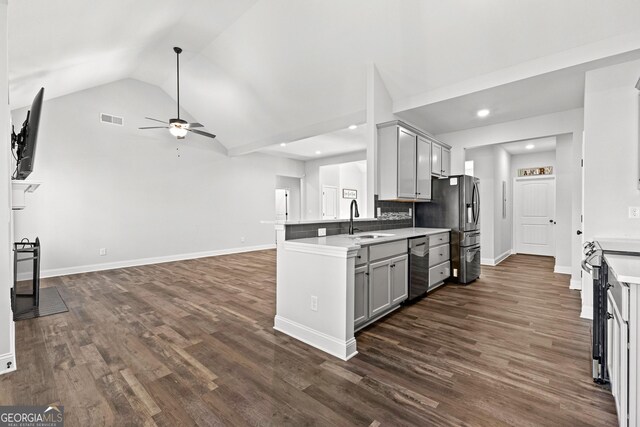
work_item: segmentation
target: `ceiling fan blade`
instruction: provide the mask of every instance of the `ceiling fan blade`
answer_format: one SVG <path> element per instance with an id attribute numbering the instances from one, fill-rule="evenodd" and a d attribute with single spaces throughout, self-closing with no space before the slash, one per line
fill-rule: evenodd
<path id="1" fill-rule="evenodd" d="M 159 127 L 140 127 L 137 129 L 167 129 L 170 128 L 165 126 L 161 127 L 157 126 Z"/>
<path id="2" fill-rule="evenodd" d="M 204 136 L 211 138 L 216 138 L 216 135 L 203 131 L 192 129 L 187 128 L 188 131 Z"/>
<path id="3" fill-rule="evenodd" d="M 196 122 L 197 123 L 188 123 L 188 127 L 191 128 L 199 127 L 203 127 L 205 126 L 200 123 Z"/>
<path id="4" fill-rule="evenodd" d="M 168 122 L 156 119 L 155 118 L 145 117 L 146 119 L 159 122 L 161 123 L 168 124 Z"/>

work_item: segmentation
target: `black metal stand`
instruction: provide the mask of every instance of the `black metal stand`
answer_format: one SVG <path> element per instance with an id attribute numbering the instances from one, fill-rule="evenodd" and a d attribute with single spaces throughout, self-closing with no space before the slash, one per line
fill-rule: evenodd
<path id="1" fill-rule="evenodd" d="M 16 307 L 15 298 L 20 297 L 29 297 L 33 299 L 33 304 L 31 309 L 39 307 L 40 289 L 40 245 L 39 238 L 36 238 L 35 242 L 22 241 L 14 243 L 14 285 L 12 293 L 12 298 L 13 306 Z M 33 261 L 32 294 L 17 293 L 17 278 L 18 262 Z M 20 254 L 28 254 L 29 256 L 22 258 L 19 257 Z M 14 313 L 17 315 L 22 313 Z"/>

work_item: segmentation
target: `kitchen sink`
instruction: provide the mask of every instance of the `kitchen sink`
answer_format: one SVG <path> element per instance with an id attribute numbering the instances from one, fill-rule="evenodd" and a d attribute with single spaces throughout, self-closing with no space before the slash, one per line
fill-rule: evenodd
<path id="1" fill-rule="evenodd" d="M 382 233 L 368 233 L 366 234 L 362 234 L 354 235 L 353 238 L 368 239 L 374 239 L 384 237 L 389 237 L 394 236 L 394 234 Z"/>

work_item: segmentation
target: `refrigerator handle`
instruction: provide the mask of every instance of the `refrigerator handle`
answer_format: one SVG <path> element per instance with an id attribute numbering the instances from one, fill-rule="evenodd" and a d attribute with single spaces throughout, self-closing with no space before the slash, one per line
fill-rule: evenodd
<path id="1" fill-rule="evenodd" d="M 473 196 L 474 214 L 474 224 L 477 225 L 479 220 L 480 208 L 479 191 L 476 183 L 474 182 Z"/>
<path id="2" fill-rule="evenodd" d="M 476 186 L 474 182 L 472 193 L 472 200 L 471 207 L 473 223 L 475 224 L 477 223 L 476 216 Z"/>

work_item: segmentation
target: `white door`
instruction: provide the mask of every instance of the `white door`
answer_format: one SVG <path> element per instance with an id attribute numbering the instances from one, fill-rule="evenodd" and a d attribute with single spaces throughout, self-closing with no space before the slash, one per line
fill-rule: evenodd
<path id="1" fill-rule="evenodd" d="M 290 206 L 289 203 L 289 189 L 275 189 L 276 214 L 276 220 L 280 220 L 285 221 L 289 219 Z"/>
<path id="2" fill-rule="evenodd" d="M 514 207 L 516 252 L 528 254 L 554 256 L 555 252 L 554 226 L 555 222 L 555 177 L 541 177 L 539 178 L 528 178 L 516 179 L 514 189 Z"/>
<path id="3" fill-rule="evenodd" d="M 328 186 L 323 186 L 322 191 L 322 219 L 337 219 L 338 210 L 337 189 L 336 187 Z"/>

